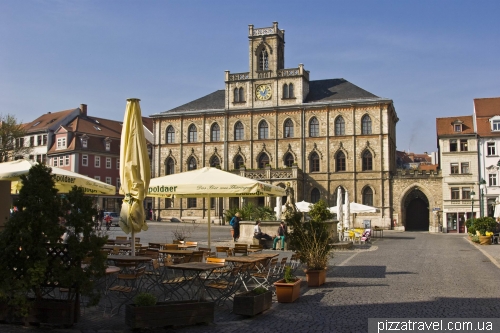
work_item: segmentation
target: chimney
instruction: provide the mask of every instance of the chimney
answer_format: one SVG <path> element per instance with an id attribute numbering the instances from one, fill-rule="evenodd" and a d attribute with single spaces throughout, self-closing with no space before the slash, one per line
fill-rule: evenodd
<path id="1" fill-rule="evenodd" d="M 80 104 L 80 114 L 85 115 L 83 116 L 87 116 L 87 105 L 85 104 Z"/>

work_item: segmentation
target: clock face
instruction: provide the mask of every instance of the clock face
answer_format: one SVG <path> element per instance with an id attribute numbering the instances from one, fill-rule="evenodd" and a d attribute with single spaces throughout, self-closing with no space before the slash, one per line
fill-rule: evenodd
<path id="1" fill-rule="evenodd" d="M 256 95 L 257 99 L 262 100 L 267 100 L 271 98 L 272 93 L 270 85 L 266 84 L 262 85 L 257 86 L 256 91 Z"/>

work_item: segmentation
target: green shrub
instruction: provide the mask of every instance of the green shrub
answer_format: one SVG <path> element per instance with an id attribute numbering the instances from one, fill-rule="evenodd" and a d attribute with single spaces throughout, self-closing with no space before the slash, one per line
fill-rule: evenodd
<path id="1" fill-rule="evenodd" d="M 468 234 L 475 235 L 476 235 L 476 231 L 475 227 L 471 225 L 471 226 L 467 228 Z"/>
<path id="2" fill-rule="evenodd" d="M 472 235 L 471 237 L 471 241 L 472 241 L 476 243 L 480 243 L 479 238 L 480 237 L 476 235 Z"/>
<path id="3" fill-rule="evenodd" d="M 254 288 L 253 291 L 255 294 L 259 295 L 264 293 L 268 291 L 267 289 L 261 286 L 261 287 Z"/>
<path id="4" fill-rule="evenodd" d="M 284 276 L 284 281 L 287 283 L 292 283 L 296 281 L 296 277 L 293 275 L 291 266 L 287 266 L 285 267 Z"/>
<path id="5" fill-rule="evenodd" d="M 140 307 L 147 306 L 154 306 L 157 302 L 157 300 L 155 296 L 149 293 L 143 292 L 145 293 L 140 293 L 134 298 L 134 302 L 136 306 Z"/>
<path id="6" fill-rule="evenodd" d="M 494 218 L 490 217 L 483 217 L 481 218 L 477 218 L 473 220 L 472 227 L 476 229 L 475 230 L 479 231 L 482 236 L 486 236 L 486 232 L 494 232 L 496 228 L 497 224 L 497 223 Z"/>

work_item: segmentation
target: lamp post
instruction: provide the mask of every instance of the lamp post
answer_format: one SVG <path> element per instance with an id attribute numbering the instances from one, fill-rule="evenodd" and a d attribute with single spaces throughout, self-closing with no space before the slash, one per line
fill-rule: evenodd
<path id="1" fill-rule="evenodd" d="M 473 208 L 474 204 L 474 200 L 475 192 L 473 191 L 472 190 L 470 194 L 471 202 L 471 214 L 472 226 L 474 223 L 474 210 Z"/>
<path id="2" fill-rule="evenodd" d="M 484 190 L 486 186 L 486 182 L 485 181 L 483 177 L 479 183 L 480 191 L 480 217 L 484 217 Z"/>

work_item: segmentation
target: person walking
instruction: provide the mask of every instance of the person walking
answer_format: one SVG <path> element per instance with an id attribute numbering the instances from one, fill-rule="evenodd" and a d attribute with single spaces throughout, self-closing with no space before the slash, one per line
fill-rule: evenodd
<path id="1" fill-rule="evenodd" d="M 281 250 L 284 251 L 284 247 L 285 239 L 287 232 L 287 228 L 286 224 L 282 221 L 281 221 L 277 231 L 277 234 L 274 239 L 273 244 L 273 250 L 276 250 L 276 244 L 280 239 L 281 241 Z"/>
<path id="2" fill-rule="evenodd" d="M 236 242 L 237 242 L 240 236 L 240 223 L 241 219 L 240 216 L 241 216 L 239 212 L 237 212 L 230 221 L 230 224 L 232 228 L 232 237 L 235 243 Z"/>

